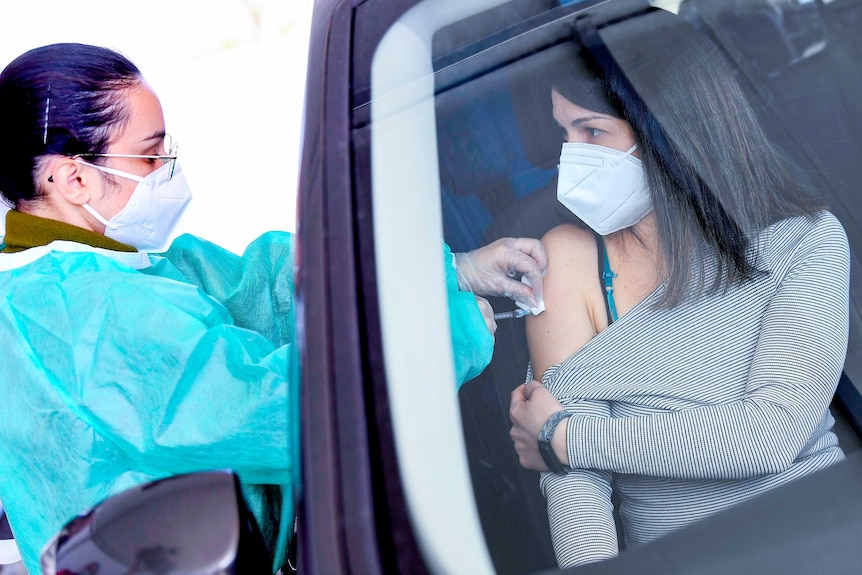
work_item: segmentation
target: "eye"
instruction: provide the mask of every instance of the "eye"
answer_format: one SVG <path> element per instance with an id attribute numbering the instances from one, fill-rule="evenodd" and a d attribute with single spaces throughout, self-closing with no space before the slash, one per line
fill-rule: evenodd
<path id="1" fill-rule="evenodd" d="M 585 127 L 584 129 L 589 138 L 596 138 L 607 132 L 598 128 L 590 127 Z"/>

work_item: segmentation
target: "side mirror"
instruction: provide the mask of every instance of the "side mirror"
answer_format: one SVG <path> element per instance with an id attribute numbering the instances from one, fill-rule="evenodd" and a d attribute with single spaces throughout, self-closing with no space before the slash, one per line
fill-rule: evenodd
<path id="1" fill-rule="evenodd" d="M 126 575 L 130 574 L 165 575 L 272 575 L 270 559 L 258 527 L 243 498 L 237 477 L 227 470 L 180 475 L 137 486 L 110 497 L 68 523 L 42 550 L 41 567 L 44 575 Z"/>

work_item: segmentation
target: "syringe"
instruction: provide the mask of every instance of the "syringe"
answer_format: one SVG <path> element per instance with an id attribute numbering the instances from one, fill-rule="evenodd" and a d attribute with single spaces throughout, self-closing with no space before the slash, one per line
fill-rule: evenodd
<path id="1" fill-rule="evenodd" d="M 494 313 L 494 320 L 497 321 L 505 319 L 519 319 L 531 314 L 530 310 L 520 309 L 507 312 Z"/>

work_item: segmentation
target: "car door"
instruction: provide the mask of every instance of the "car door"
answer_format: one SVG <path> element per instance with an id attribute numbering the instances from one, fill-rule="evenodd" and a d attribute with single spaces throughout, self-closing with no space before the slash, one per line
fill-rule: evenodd
<path id="1" fill-rule="evenodd" d="M 352 573 L 557 573 L 537 474 L 520 468 L 508 437 L 508 394 L 525 379 L 527 359 L 525 334 L 517 319 L 499 322 L 494 359 L 481 375 L 458 390 L 453 374 L 453 356 L 440 251 L 444 241 L 455 251 L 469 251 L 501 236 L 537 236 L 572 217 L 554 200 L 559 140 L 547 139 L 547 123 L 531 104 L 530 73 L 570 39 L 572 22 L 579 14 L 604 12 L 605 23 L 639 17 L 647 2 L 558 2 L 554 0 L 318 0 L 312 26 L 298 210 L 298 296 L 301 310 L 303 487 L 299 516 L 300 572 L 332 575 Z M 719 46 L 738 73 L 768 132 L 825 196 L 847 231 L 854 252 L 862 247 L 857 183 L 862 175 L 862 124 L 856 103 L 862 91 L 858 33 L 862 1 L 772 3 L 742 0 L 654 2 L 678 12 Z M 856 571 L 862 559 L 862 462 L 858 453 L 861 407 L 859 392 L 859 301 L 853 273 L 849 358 L 833 410 L 847 462 L 755 499 L 643 547 L 624 550 L 618 558 L 574 569 L 580 573 L 667 573 Z M 514 308 L 508 300 L 491 300 L 496 312 Z"/>

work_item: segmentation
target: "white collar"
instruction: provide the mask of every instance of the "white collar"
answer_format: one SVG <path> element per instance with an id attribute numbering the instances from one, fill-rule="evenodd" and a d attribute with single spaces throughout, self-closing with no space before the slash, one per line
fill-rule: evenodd
<path id="1" fill-rule="evenodd" d="M 148 268 L 151 264 L 148 254 L 140 251 L 132 252 L 122 252 L 100 248 L 76 242 L 61 240 L 56 240 L 47 245 L 30 248 L 20 252 L 0 254 L 0 271 L 8 271 L 23 267 L 52 252 L 63 252 L 74 253 L 87 252 L 96 253 L 138 270 Z"/>

